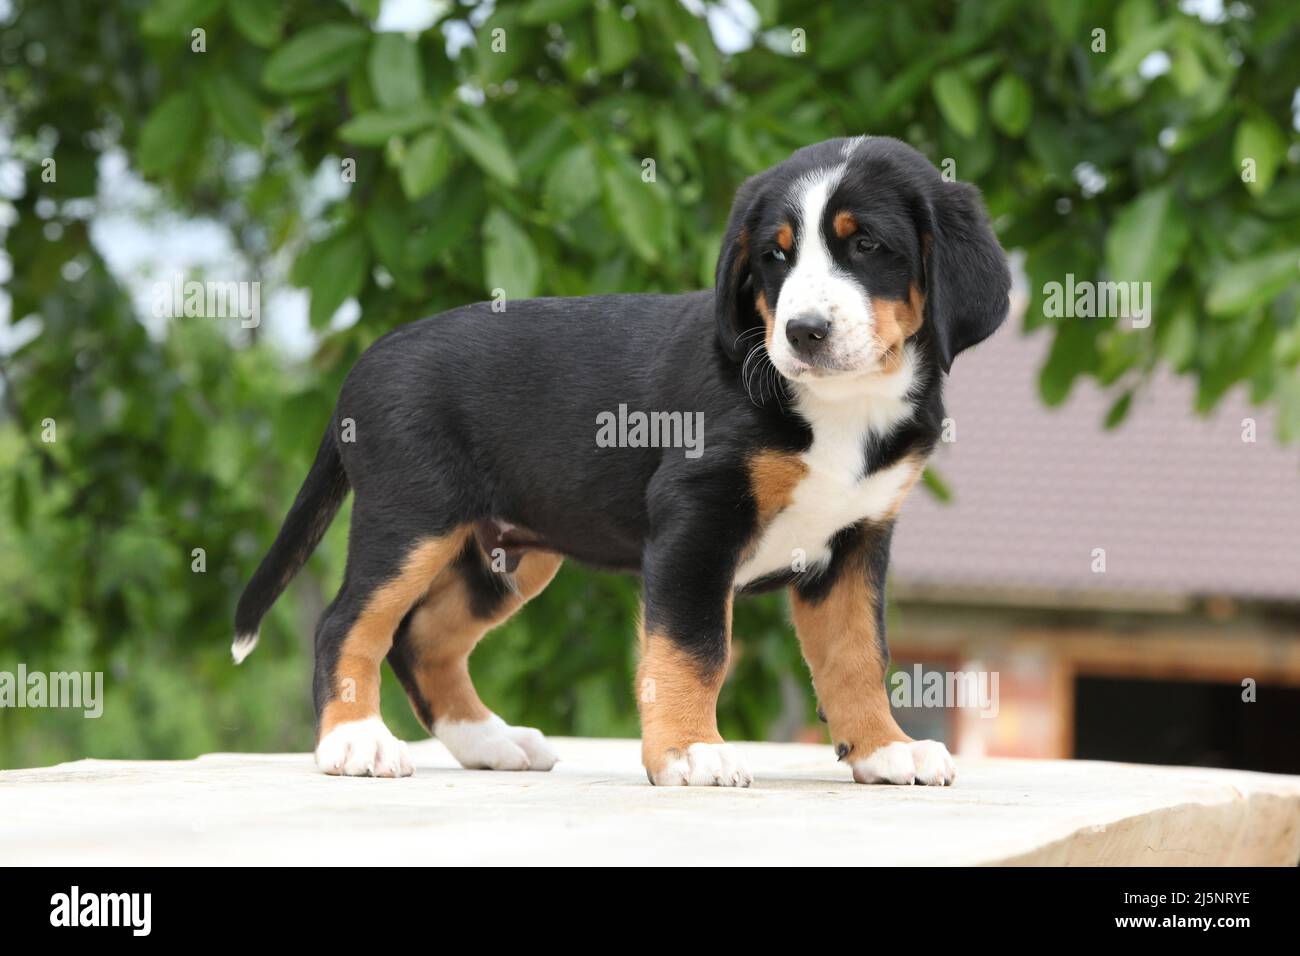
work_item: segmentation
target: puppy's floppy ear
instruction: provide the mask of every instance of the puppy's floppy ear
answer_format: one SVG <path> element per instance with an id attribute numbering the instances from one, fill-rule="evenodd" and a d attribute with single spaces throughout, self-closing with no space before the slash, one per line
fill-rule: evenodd
<path id="1" fill-rule="evenodd" d="M 751 262 L 751 255 L 754 239 L 753 232 L 761 209 L 762 183 L 766 177 L 765 173 L 750 178 L 739 189 L 734 200 L 717 265 L 715 277 L 715 306 L 717 333 L 722 350 L 733 361 L 740 361 L 749 350 L 739 339 L 745 332 L 761 322 L 756 309 Z"/>
<path id="2" fill-rule="evenodd" d="M 930 228 L 926 242 L 926 290 L 927 324 L 944 373 L 948 372 L 956 355 L 990 336 L 1005 319 L 1009 309 L 1010 276 L 1005 254 L 991 228 L 978 190 L 965 183 L 938 181 L 931 194 L 928 212 Z"/>

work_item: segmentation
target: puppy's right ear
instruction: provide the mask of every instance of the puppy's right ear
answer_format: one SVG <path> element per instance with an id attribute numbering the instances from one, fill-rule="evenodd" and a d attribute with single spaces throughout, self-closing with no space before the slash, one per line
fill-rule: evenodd
<path id="1" fill-rule="evenodd" d="M 734 362 L 743 359 L 750 347 L 740 340 L 746 332 L 762 323 L 756 309 L 751 262 L 752 235 L 761 209 L 762 182 L 766 174 L 759 174 L 746 181 L 736 195 L 724 237 L 715 275 L 715 309 L 718 340 L 725 354 Z"/>

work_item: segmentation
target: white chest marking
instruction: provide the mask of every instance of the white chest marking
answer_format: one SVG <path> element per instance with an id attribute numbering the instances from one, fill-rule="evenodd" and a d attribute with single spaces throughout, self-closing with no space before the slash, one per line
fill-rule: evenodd
<path id="1" fill-rule="evenodd" d="M 807 470 L 793 491 L 789 505 L 772 519 L 752 553 L 736 572 L 735 587 L 740 587 L 765 576 L 798 568 L 812 569 L 830 559 L 830 541 L 838 531 L 865 519 L 877 520 L 887 515 L 916 473 L 917 461 L 906 458 L 865 478 L 864 445 L 869 432 L 882 436 L 911 415 L 912 407 L 906 396 L 918 371 L 915 356 L 910 348 L 905 352 L 903 368 L 893 375 L 877 377 L 865 385 L 859 381 L 850 400 L 802 391 L 796 402 L 800 414 L 812 425 L 814 438 L 811 447 L 800 457 Z"/>

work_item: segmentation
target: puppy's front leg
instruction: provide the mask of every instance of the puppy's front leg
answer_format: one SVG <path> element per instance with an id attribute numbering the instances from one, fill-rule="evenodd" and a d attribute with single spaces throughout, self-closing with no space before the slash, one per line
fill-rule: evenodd
<path id="1" fill-rule="evenodd" d="M 731 603 L 731 564 L 724 558 L 688 544 L 667 534 L 648 550 L 644 566 L 645 590 L 640 640 L 641 654 L 637 683 L 638 705 L 641 713 L 643 762 L 650 780 L 655 785 L 749 786 L 753 777 L 737 751 L 721 739 L 716 722 L 716 702 L 726 671 L 730 647 Z"/>
<path id="2" fill-rule="evenodd" d="M 948 785 L 955 779 L 955 766 L 945 746 L 936 740 L 914 741 L 901 730 L 893 717 L 884 683 L 888 661 L 884 632 L 883 598 L 890 528 L 865 525 L 837 543 L 835 555 L 825 573 L 791 588 L 792 612 L 798 636 L 839 759 L 849 764 L 857 783 Z"/>

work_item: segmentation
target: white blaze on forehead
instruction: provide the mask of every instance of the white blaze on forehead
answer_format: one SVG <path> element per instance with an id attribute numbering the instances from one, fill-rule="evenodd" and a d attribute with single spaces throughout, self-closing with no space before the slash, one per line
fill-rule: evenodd
<path id="1" fill-rule="evenodd" d="M 773 358 L 779 369 L 790 369 L 795 366 L 794 355 L 786 340 L 784 331 L 787 321 L 806 313 L 816 314 L 832 322 L 825 361 L 833 367 L 858 367 L 871 356 L 874 321 L 866 291 L 853 277 L 836 263 L 828 247 L 823 229 L 829 200 L 844 175 L 845 166 L 841 165 L 818 171 L 796 180 L 790 197 L 798 215 L 797 245 L 793 267 L 781 287 L 775 312 Z"/>
<path id="2" fill-rule="evenodd" d="M 798 243 L 795 265 L 782 287 L 778 304 L 778 318 L 790 317 L 804 310 L 827 305 L 830 282 L 839 271 L 831 255 L 821 228 L 830 195 L 842 176 L 844 168 L 839 166 L 798 179 L 792 190 L 792 203 L 798 211 Z"/>
<path id="3" fill-rule="evenodd" d="M 851 158 L 856 150 L 868 137 L 864 135 L 861 135 L 847 139 L 842 147 L 842 155 L 846 160 Z"/>

